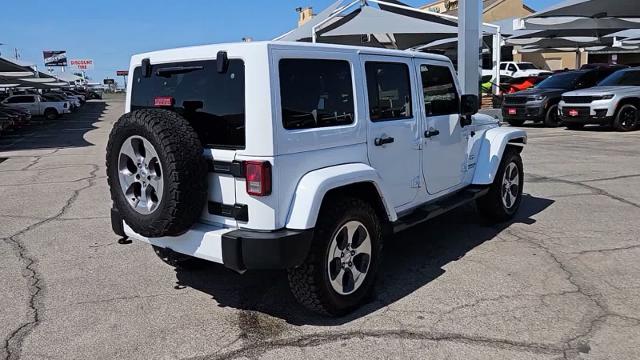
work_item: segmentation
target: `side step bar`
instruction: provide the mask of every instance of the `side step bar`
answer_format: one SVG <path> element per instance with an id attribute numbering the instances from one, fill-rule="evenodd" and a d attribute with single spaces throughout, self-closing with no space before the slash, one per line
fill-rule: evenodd
<path id="1" fill-rule="evenodd" d="M 408 214 L 402 217 L 392 224 L 394 232 L 402 231 L 420 223 L 424 222 L 465 204 L 473 201 L 483 196 L 488 193 L 490 187 L 475 187 L 467 188 L 454 194 L 417 208 Z"/>

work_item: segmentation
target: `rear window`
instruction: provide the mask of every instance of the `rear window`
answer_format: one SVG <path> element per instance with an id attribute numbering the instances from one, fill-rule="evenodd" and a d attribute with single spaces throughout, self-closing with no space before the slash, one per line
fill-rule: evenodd
<path id="1" fill-rule="evenodd" d="M 143 77 L 141 66 L 133 71 L 133 83 L 131 95 L 131 110 L 154 107 L 154 101 L 156 97 L 170 96 L 175 100 L 173 110 L 185 117 L 197 132 L 204 146 L 209 147 L 237 149 L 245 149 L 245 76 L 244 61 L 237 59 L 230 59 L 227 73 L 218 73 L 215 60 L 183 62 L 178 63 L 151 65 L 151 77 Z"/>
<path id="2" fill-rule="evenodd" d="M 346 125 L 354 123 L 354 111 L 353 88 L 350 63 L 346 61 L 340 60 L 305 59 L 281 59 L 279 65 L 280 89 L 283 125 L 285 129 L 302 129 Z"/>

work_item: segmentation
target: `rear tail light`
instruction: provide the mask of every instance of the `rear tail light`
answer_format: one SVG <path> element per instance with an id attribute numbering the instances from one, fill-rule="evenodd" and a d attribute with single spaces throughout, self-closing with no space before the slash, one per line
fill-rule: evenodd
<path id="1" fill-rule="evenodd" d="M 246 179 L 246 190 L 249 195 L 260 196 L 266 196 L 271 194 L 271 181 L 272 177 L 271 164 L 266 161 L 244 161 L 244 167 Z"/>

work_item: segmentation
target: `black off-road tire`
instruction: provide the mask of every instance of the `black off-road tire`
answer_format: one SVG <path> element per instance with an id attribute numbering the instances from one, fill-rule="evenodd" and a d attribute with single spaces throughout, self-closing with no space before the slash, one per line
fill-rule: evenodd
<path id="1" fill-rule="evenodd" d="M 310 310 L 326 316 L 342 316 L 354 310 L 369 299 L 373 291 L 377 273 L 381 258 L 383 239 L 383 231 L 381 223 L 374 209 L 369 203 L 357 198 L 346 197 L 339 199 L 330 199 L 323 207 L 318 218 L 315 230 L 313 242 L 307 258 L 301 266 L 288 270 L 288 277 L 290 288 L 297 301 Z M 360 221 L 366 227 L 371 239 L 371 257 L 367 274 L 361 286 L 354 292 L 348 295 L 342 295 L 335 291 L 330 284 L 327 261 L 330 245 L 336 232 L 345 224 L 352 220 Z"/>
<path id="2" fill-rule="evenodd" d="M 524 182 L 524 175 L 522 159 L 518 151 L 513 148 L 507 147 L 504 154 L 493 182 L 488 193 L 476 201 L 479 213 L 491 221 L 498 223 L 510 220 L 514 217 L 518 210 L 522 200 L 522 194 Z M 518 194 L 515 202 L 513 202 L 511 207 L 507 207 L 504 203 L 502 198 L 503 192 L 503 181 L 507 167 L 510 163 L 514 163 L 517 168 L 519 179 L 518 190 Z"/>
<path id="3" fill-rule="evenodd" d="M 57 110 L 56 110 L 52 108 L 46 108 L 44 112 L 44 117 L 48 120 L 54 120 L 60 117 L 60 115 Z"/>
<path id="4" fill-rule="evenodd" d="M 187 255 L 182 254 L 172 251 L 168 249 L 156 246 L 152 246 L 155 253 L 161 260 L 172 267 L 184 269 L 188 270 L 192 270 L 199 269 L 206 266 L 206 261 Z"/>
<path id="5" fill-rule="evenodd" d="M 585 125 L 580 123 L 567 123 L 569 124 L 565 124 L 566 128 L 570 130 L 583 130 Z"/>
<path id="6" fill-rule="evenodd" d="M 203 153 L 203 147 L 195 131 L 185 118 L 171 111 L 156 109 L 146 109 L 131 112 L 122 116 L 116 123 L 110 134 L 107 149 L 106 161 L 108 182 L 113 203 L 126 223 L 137 233 L 147 237 L 177 236 L 185 232 L 194 224 L 201 214 L 207 200 L 207 179 L 208 169 Z M 164 190 L 158 206 L 152 213 L 144 215 L 135 211 L 125 198 L 120 186 L 118 161 L 119 153 L 123 142 L 131 136 L 140 136 L 150 142 L 156 150 L 163 170 L 161 175 L 164 183 Z"/>
<path id="7" fill-rule="evenodd" d="M 640 111 L 636 105 L 627 103 L 620 106 L 617 110 L 612 124 L 614 129 L 620 132 L 627 132 L 631 131 L 636 130 L 640 127 Z M 625 123 L 624 115 L 626 111 L 631 111 L 635 113 L 635 119 L 631 124 Z"/>
<path id="8" fill-rule="evenodd" d="M 556 104 L 550 106 L 545 115 L 544 121 L 544 125 L 547 127 L 554 128 L 560 126 L 562 123 L 558 113 L 558 105 Z"/>
<path id="9" fill-rule="evenodd" d="M 520 120 L 507 120 L 507 123 L 511 126 L 516 126 L 514 127 L 521 126 L 525 123 L 525 120 L 518 119 Z"/>

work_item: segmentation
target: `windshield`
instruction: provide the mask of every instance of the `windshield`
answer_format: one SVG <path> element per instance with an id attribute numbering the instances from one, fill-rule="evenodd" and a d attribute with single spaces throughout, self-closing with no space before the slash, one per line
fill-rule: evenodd
<path id="1" fill-rule="evenodd" d="M 544 89 L 570 89 L 574 88 L 575 84 L 581 77 L 584 74 L 580 72 L 565 72 L 567 73 L 562 73 L 551 76 L 541 82 L 534 87 Z"/>
<path id="2" fill-rule="evenodd" d="M 520 69 L 521 70 L 536 70 L 537 68 L 534 64 L 530 63 L 519 63 L 518 66 Z"/>
<path id="3" fill-rule="evenodd" d="M 640 86 L 640 70 L 628 70 L 626 71 L 619 71 L 614 73 L 603 80 L 597 86 Z"/>

